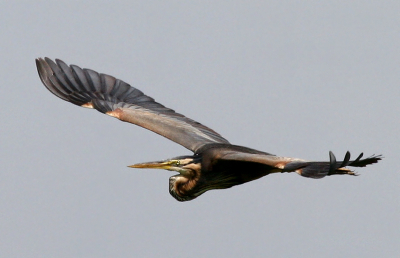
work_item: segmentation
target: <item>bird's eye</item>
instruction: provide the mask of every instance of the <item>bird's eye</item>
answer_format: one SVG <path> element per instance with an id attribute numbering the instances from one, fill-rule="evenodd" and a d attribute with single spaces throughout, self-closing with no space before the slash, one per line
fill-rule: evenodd
<path id="1" fill-rule="evenodd" d="M 176 165 L 180 165 L 180 161 L 178 159 L 176 162 Z"/>

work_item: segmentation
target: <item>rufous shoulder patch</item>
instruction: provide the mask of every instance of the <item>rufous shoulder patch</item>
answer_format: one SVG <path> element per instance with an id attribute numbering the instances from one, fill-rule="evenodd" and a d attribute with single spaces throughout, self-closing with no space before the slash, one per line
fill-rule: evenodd
<path id="1" fill-rule="evenodd" d="M 89 108 L 93 109 L 94 108 L 92 103 L 90 102 L 88 102 L 80 106 L 85 108 Z"/>
<path id="2" fill-rule="evenodd" d="M 123 111 L 120 109 L 118 108 L 112 111 L 109 111 L 104 114 L 106 114 L 113 117 L 120 119 L 121 119 L 122 113 L 123 115 Z"/>

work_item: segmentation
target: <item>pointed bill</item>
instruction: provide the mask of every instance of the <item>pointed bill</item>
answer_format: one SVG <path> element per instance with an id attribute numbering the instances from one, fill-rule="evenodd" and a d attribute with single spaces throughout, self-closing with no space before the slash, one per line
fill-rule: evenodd
<path id="1" fill-rule="evenodd" d="M 133 168 L 148 168 L 159 169 L 163 169 L 170 170 L 174 163 L 174 161 L 155 161 L 157 162 L 152 162 L 140 163 L 128 166 L 128 167 Z"/>

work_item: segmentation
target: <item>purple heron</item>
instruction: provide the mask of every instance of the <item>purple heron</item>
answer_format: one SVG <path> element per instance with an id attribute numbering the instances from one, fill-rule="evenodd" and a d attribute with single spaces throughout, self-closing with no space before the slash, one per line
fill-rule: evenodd
<path id="1" fill-rule="evenodd" d="M 295 172 L 304 177 L 317 179 L 332 175 L 354 175 L 356 174 L 345 166 L 361 167 L 378 162 L 382 157 L 376 154 L 362 160 L 362 153 L 354 160 L 350 160 L 350 152 L 346 153 L 343 161 L 337 161 L 333 153 L 329 151 L 330 161 L 324 162 L 303 160 L 298 158 L 282 157 L 245 147 L 230 144 L 226 139 L 213 130 L 164 106 L 145 94 L 121 80 L 105 74 L 98 73 L 89 69 L 82 69 L 75 65 L 66 65 L 63 61 L 56 59 L 54 63 L 50 58 L 37 58 L 36 63 L 40 79 L 50 92 L 64 100 L 83 107 L 92 108 L 122 121 L 132 123 L 152 131 L 173 141 L 192 151 L 193 155 L 178 156 L 167 160 L 135 164 L 128 167 L 135 168 L 151 168 L 164 169 L 179 172 L 169 178 L 169 191 L 172 196 L 179 201 L 189 201 L 209 190 L 216 189 L 224 189 L 258 179 L 272 173 Z"/>

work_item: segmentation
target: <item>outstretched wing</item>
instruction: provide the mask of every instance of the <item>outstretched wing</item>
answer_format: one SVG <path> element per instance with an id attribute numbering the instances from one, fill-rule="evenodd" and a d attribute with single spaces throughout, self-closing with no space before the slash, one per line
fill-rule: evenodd
<path id="1" fill-rule="evenodd" d="M 51 93 L 64 100 L 83 107 L 93 108 L 101 112 L 117 118 L 123 121 L 132 123 L 150 130 L 167 138 L 177 143 L 194 152 L 198 149 L 206 144 L 213 143 L 220 143 L 229 144 L 229 142 L 220 135 L 211 129 L 164 106 L 154 101 L 154 99 L 144 94 L 139 90 L 120 80 L 105 74 L 101 74 L 89 69 L 82 69 L 75 65 L 68 66 L 63 61 L 56 59 L 56 63 L 48 58 L 37 58 L 36 63 L 39 75 L 43 83 Z"/>
<path id="2" fill-rule="evenodd" d="M 249 162 L 263 164 L 271 167 L 271 171 L 276 172 L 295 172 L 302 176 L 318 179 L 329 175 L 342 174 L 357 175 L 345 166 L 360 167 L 364 167 L 368 165 L 376 163 L 383 158 L 381 155 L 373 155 L 362 160 L 363 152 L 354 160 L 350 161 L 350 153 L 347 152 L 343 161 L 337 161 L 333 153 L 329 151 L 330 158 L 330 162 L 312 161 L 307 161 L 297 158 L 283 157 L 267 154 L 250 153 L 233 151 L 228 150 L 221 154 L 221 160 Z"/>

